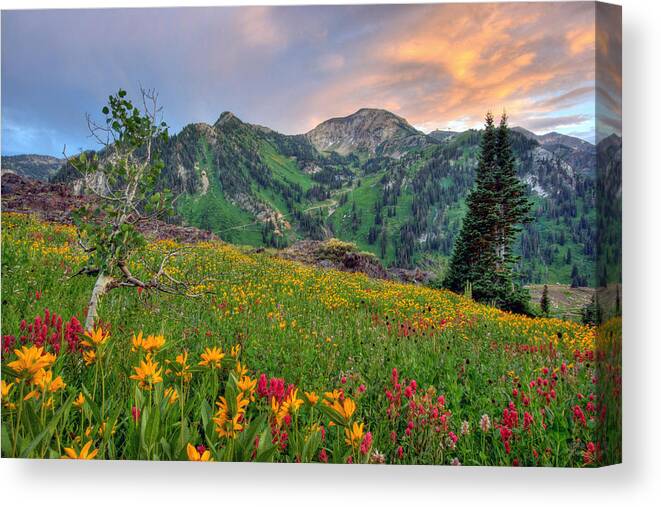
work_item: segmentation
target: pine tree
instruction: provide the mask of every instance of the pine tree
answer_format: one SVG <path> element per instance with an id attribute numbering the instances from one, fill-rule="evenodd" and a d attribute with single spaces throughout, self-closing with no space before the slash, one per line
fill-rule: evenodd
<path id="1" fill-rule="evenodd" d="M 512 245 L 519 231 L 519 225 L 530 220 L 528 216 L 531 206 L 525 192 L 525 187 L 516 174 L 515 162 L 510 142 L 506 115 L 502 117 L 499 127 L 495 127 L 492 114 L 488 113 L 485 120 L 485 127 L 481 140 L 475 186 L 466 199 L 468 210 L 454 248 L 444 286 L 456 292 L 462 292 L 470 283 L 474 300 L 495 304 L 502 309 L 527 313 L 527 294 L 513 282 L 512 271 L 516 259 L 512 252 Z"/>
<path id="2" fill-rule="evenodd" d="M 526 195 L 526 188 L 524 184 L 518 177 L 516 171 L 515 160 L 512 149 L 506 114 L 503 113 L 498 129 L 496 146 L 497 156 L 497 165 L 498 173 L 495 178 L 498 208 L 497 241 L 496 247 L 500 265 L 503 269 L 510 270 L 517 259 L 512 255 L 512 245 L 521 229 L 520 224 L 531 222 L 530 212 L 533 205 Z"/>
<path id="3" fill-rule="evenodd" d="M 603 315 L 602 310 L 597 293 L 596 292 L 592 295 L 590 303 L 583 308 L 582 315 L 582 322 L 585 324 L 600 325 L 603 319 Z"/>
<path id="4" fill-rule="evenodd" d="M 548 316 L 550 311 L 550 302 L 548 292 L 548 286 L 544 284 L 542 295 L 540 301 L 540 308 L 542 312 L 545 316 Z"/>

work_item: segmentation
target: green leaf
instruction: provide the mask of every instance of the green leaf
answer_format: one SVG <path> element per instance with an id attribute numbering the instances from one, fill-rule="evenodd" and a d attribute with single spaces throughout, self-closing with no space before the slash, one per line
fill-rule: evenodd
<path id="1" fill-rule="evenodd" d="M 22 458 L 28 458 L 32 452 L 45 437 L 51 438 L 61 417 L 66 413 L 67 413 L 74 399 L 75 394 L 71 393 L 65 402 L 58 410 L 51 419 L 44 430 L 35 438 L 22 450 L 21 455 Z"/>
<path id="2" fill-rule="evenodd" d="M 1 424 L 1 443 L 2 457 L 4 458 L 11 457 L 12 451 L 12 444 L 10 434 L 9 436 L 8 424 Z"/>

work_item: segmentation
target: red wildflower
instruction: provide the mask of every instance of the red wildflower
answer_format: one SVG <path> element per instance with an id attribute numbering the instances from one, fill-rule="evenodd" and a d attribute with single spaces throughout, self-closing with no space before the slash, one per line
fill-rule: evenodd
<path id="1" fill-rule="evenodd" d="M 363 438 L 361 442 L 360 449 L 361 454 L 366 455 L 367 455 L 370 449 L 371 449 L 372 441 L 372 436 L 371 432 L 367 432 Z"/>
<path id="2" fill-rule="evenodd" d="M 579 422 L 581 425 L 586 426 L 586 419 L 584 414 L 580 406 L 576 404 L 573 408 L 573 418 L 575 422 Z"/>

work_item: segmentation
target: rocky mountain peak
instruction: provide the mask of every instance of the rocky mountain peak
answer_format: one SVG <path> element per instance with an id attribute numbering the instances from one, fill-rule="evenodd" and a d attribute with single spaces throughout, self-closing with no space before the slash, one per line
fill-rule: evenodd
<path id="1" fill-rule="evenodd" d="M 346 155 L 356 152 L 360 152 L 372 155 L 379 154 L 389 155 L 397 158 L 404 150 L 427 142 L 426 136 L 414 128 L 404 119 L 386 110 L 370 108 L 362 108 L 348 116 L 329 119 L 305 134 L 308 140 L 320 151 L 334 151 L 342 155 Z"/>
<path id="2" fill-rule="evenodd" d="M 240 122 L 239 118 L 233 113 L 229 111 L 222 112 L 218 119 L 215 123 L 214 126 L 216 127 L 220 127 L 231 122 L 236 121 Z"/>

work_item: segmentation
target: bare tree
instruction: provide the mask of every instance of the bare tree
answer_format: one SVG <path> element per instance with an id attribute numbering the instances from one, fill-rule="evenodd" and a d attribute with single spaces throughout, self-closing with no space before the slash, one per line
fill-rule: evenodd
<path id="1" fill-rule="evenodd" d="M 167 263 L 183 253 L 183 249 L 165 253 L 159 264 L 149 265 L 145 259 L 140 259 L 148 274 L 140 278 L 134 275 L 128 266 L 132 256 L 145 245 L 145 239 L 136 226 L 141 222 L 161 218 L 173 210 L 170 190 L 156 192 L 156 181 L 164 165 L 157 153 L 157 146 L 168 139 L 168 128 L 162 117 L 162 109 L 158 103 L 158 93 L 141 88 L 141 107 L 135 106 L 126 96 L 126 91 L 121 89 L 109 98 L 102 110 L 104 121 L 98 124 L 88 113 L 87 122 L 90 134 L 102 147 L 98 152 L 91 154 L 84 152 L 74 159 L 66 157 L 71 166 L 80 174 L 86 191 L 96 196 L 92 205 L 81 208 L 72 215 L 77 228 L 79 244 L 89 256 L 86 264 L 78 273 L 97 277 L 88 303 L 85 330 L 92 329 L 98 316 L 98 302 L 109 290 L 119 287 L 134 287 L 190 296 L 201 295 L 190 292 L 191 284 L 167 274 Z"/>

